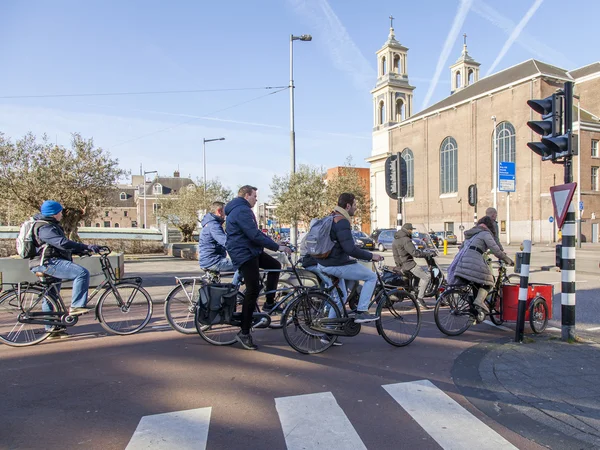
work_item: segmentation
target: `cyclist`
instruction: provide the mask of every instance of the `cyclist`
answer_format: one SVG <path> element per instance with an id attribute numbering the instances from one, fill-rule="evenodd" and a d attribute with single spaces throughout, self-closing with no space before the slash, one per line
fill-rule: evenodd
<path id="1" fill-rule="evenodd" d="M 96 245 L 87 245 L 68 240 L 60 223 L 63 216 L 63 207 L 58 201 L 47 200 L 41 205 L 40 214 L 35 215 L 34 219 L 42 221 L 33 226 L 33 236 L 36 247 L 36 256 L 29 260 L 29 268 L 33 273 L 38 272 L 63 280 L 73 280 L 72 291 L 72 299 L 69 311 L 69 315 L 78 315 L 86 313 L 91 310 L 87 306 L 89 282 L 90 275 L 88 270 L 72 262 L 72 254 L 81 254 L 87 252 L 99 253 L 100 247 Z M 55 328 L 52 338 L 57 338 L 67 336 L 65 328 Z M 44 303 L 43 310 L 48 311 L 50 306 Z M 60 285 L 56 285 L 57 294 L 60 289 Z"/>
<path id="2" fill-rule="evenodd" d="M 356 259 L 379 261 L 383 260 L 382 256 L 360 249 L 355 245 L 351 230 L 351 218 L 357 210 L 357 203 L 353 193 L 343 193 L 339 196 L 337 205 L 332 212 L 333 220 L 330 235 L 334 245 L 327 257 L 319 260 L 318 268 L 327 275 L 334 276 L 342 280 L 365 281 L 360 295 L 356 314 L 354 320 L 357 324 L 379 320 L 378 316 L 369 314 L 368 309 L 369 303 L 377 282 L 377 276 L 373 271 L 358 263 Z M 345 287 L 341 282 L 343 296 L 346 296 Z"/>
<path id="3" fill-rule="evenodd" d="M 264 252 L 265 248 L 275 251 L 280 251 L 291 254 L 289 247 L 279 245 L 259 230 L 255 216 L 252 210 L 257 201 L 257 187 L 246 185 L 240 188 L 237 197 L 225 206 L 225 213 L 227 217 L 227 224 L 226 228 L 227 240 L 226 247 L 235 267 L 238 267 L 246 285 L 245 295 L 242 310 L 242 317 L 241 330 L 235 338 L 248 350 L 254 350 L 258 348 L 253 342 L 250 332 L 253 314 L 260 289 L 260 268 L 277 270 L 281 269 L 281 264 L 275 259 Z M 265 290 L 269 291 L 276 291 L 279 278 L 279 271 L 268 272 Z M 275 292 L 267 294 L 263 311 L 271 311 L 275 304 Z"/>
<path id="4" fill-rule="evenodd" d="M 497 244 L 495 238 L 495 225 L 493 220 L 488 216 L 484 216 L 478 221 L 476 226 L 464 233 L 465 241 L 461 250 L 449 268 L 448 275 L 448 282 L 453 283 L 455 278 L 461 278 L 473 283 L 479 288 L 473 304 L 484 314 L 488 314 L 489 310 L 484 301 L 493 285 L 494 281 L 493 275 L 489 266 L 483 257 L 488 249 L 499 259 L 503 260 L 512 267 L 515 263 L 500 248 Z"/>
<path id="5" fill-rule="evenodd" d="M 418 250 L 412 241 L 411 235 L 415 229 L 411 223 L 405 223 L 400 230 L 395 233 L 392 247 L 394 260 L 397 267 L 404 272 L 409 272 L 419 279 L 419 286 L 417 300 L 421 307 L 425 309 L 431 309 L 426 303 L 424 297 L 426 290 L 431 278 L 429 272 L 414 262 L 415 257 L 423 258 L 425 256 L 422 251 Z"/>
<path id="6" fill-rule="evenodd" d="M 226 243 L 227 237 L 223 228 L 223 224 L 225 220 L 224 206 L 223 202 L 216 201 L 211 204 L 211 211 L 204 216 L 201 223 L 202 229 L 200 234 L 198 247 L 199 259 L 199 264 L 202 270 L 207 271 L 226 272 L 234 270 L 234 266 L 230 258 L 227 258 Z M 236 270 L 232 282 L 234 284 L 238 284 L 239 272 Z"/>

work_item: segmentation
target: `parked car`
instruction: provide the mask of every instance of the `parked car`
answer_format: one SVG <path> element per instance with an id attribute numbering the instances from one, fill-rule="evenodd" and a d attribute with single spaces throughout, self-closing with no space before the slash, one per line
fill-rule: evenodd
<path id="1" fill-rule="evenodd" d="M 455 245 L 457 244 L 457 237 L 453 232 L 447 231 L 446 234 L 446 239 L 448 243 L 448 244 Z"/>
<path id="2" fill-rule="evenodd" d="M 392 248 L 392 244 L 394 239 L 394 235 L 397 229 L 390 228 L 388 229 L 384 229 L 374 230 L 377 235 L 375 242 L 379 251 L 384 251 Z"/>
<path id="3" fill-rule="evenodd" d="M 370 249 L 374 249 L 375 245 L 374 240 L 370 238 L 367 234 L 361 231 L 352 231 L 352 234 L 356 245 L 361 248 Z"/>
<path id="4" fill-rule="evenodd" d="M 426 248 L 427 248 L 427 246 L 425 240 L 425 234 L 423 233 L 414 232 L 412 236 L 412 241 L 416 248 L 420 250 Z"/>

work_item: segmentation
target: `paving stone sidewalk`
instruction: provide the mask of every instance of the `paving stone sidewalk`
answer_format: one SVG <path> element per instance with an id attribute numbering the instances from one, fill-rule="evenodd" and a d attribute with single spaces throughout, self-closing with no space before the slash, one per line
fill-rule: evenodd
<path id="1" fill-rule="evenodd" d="M 589 448 L 600 448 L 600 343 L 586 339 L 585 343 L 565 343 L 555 336 L 537 336 L 533 338 L 527 338 L 524 344 L 510 343 L 498 346 L 489 352 L 480 362 L 479 373 L 486 388 L 494 393 L 499 400 L 512 406 L 532 419 L 574 438 L 589 444 Z"/>

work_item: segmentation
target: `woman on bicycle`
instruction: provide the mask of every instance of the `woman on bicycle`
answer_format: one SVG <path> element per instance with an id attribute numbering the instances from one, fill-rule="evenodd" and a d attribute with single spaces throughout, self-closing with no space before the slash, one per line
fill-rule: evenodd
<path id="1" fill-rule="evenodd" d="M 479 288 L 474 303 L 474 305 L 487 315 L 489 311 L 484 301 L 494 282 L 493 275 L 489 266 L 484 258 L 484 254 L 489 250 L 499 259 L 503 260 L 510 265 L 514 265 L 514 262 L 500 249 L 495 240 L 495 233 L 496 229 L 491 218 L 485 215 L 478 221 L 476 226 L 464 233 L 465 241 L 460 251 L 449 268 L 448 273 L 448 281 L 450 285 L 457 282 L 456 278 L 463 279 L 475 284 Z"/>

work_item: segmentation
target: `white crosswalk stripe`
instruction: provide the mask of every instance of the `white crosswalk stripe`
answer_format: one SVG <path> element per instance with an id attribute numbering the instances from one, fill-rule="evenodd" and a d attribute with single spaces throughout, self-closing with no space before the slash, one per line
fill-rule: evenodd
<path id="1" fill-rule="evenodd" d="M 386 385 L 382 386 L 443 449 L 457 449 L 476 448 L 480 450 L 517 449 L 513 445 L 470 413 L 428 380 L 419 380 L 419 381 Z"/>
<path id="2" fill-rule="evenodd" d="M 147 416 L 142 417 L 126 449 L 127 450 L 201 450 L 206 449 L 211 412 L 212 407 L 194 409 Z"/>
<path id="3" fill-rule="evenodd" d="M 287 450 L 310 450 L 314 449 L 343 450 L 366 450 L 365 446 L 347 417 L 330 392 L 277 398 L 275 401 L 285 438 Z"/>
<path id="4" fill-rule="evenodd" d="M 411 382 L 383 385 L 382 387 L 420 426 L 432 438 L 445 450 L 476 448 L 480 450 L 512 450 L 517 448 L 478 419 L 427 379 Z M 274 398 L 275 405 L 285 440 L 287 450 L 364 450 L 368 449 L 331 392 L 302 395 Z M 208 407 L 197 409 L 145 416 L 140 421 L 128 445 L 125 450 L 169 450 L 206 449 L 212 408 Z M 398 439 L 402 439 L 403 431 L 398 427 Z"/>

